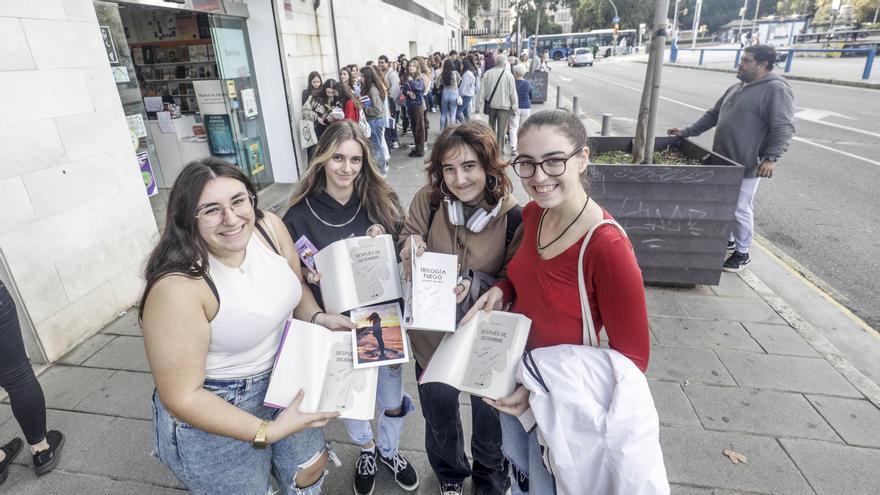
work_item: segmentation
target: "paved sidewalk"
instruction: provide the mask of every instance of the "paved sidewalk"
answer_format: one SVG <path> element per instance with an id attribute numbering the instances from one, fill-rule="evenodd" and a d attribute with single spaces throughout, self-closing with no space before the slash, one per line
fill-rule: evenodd
<path id="1" fill-rule="evenodd" d="M 651 287 L 646 289 L 651 328 L 652 353 L 648 376 L 661 423 L 661 438 L 669 479 L 676 494 L 742 493 L 827 494 L 877 494 L 880 483 L 880 388 L 868 376 L 878 376 L 869 359 L 851 360 L 828 341 L 859 344 L 865 355 L 879 355 L 880 339 L 846 317 L 837 307 L 782 267 L 766 251 L 755 249 L 751 266 L 738 275 L 725 274 L 719 286 L 678 289 Z M 153 386 L 133 308 L 40 374 L 48 406 L 48 427 L 62 430 L 68 437 L 57 471 L 36 479 L 28 455 L 21 456 L 0 492 L 14 494 L 178 494 L 184 492 L 174 476 L 150 455 L 152 440 L 150 396 Z M 349 494 L 357 449 L 349 440 L 339 420 L 326 427 L 326 436 L 343 461 L 343 467 L 332 469 L 324 493 Z M 424 452 L 424 424 L 418 409 L 405 424 L 401 451 L 415 464 L 423 481 L 417 493 L 437 493 L 437 485 Z M 405 136 L 401 150 L 393 151 L 389 179 L 406 203 L 425 180 L 420 162 L 406 157 L 411 136 Z M 0 403 L 0 441 L 21 433 L 7 403 Z M 385 467 L 379 467 L 376 494 L 401 493 Z M 283 205 L 288 186 L 275 186 L 260 195 L 263 205 Z M 747 464 L 734 464 L 722 453 L 726 448 L 747 456 Z M 406 390 L 417 399 L 412 366 L 405 370 Z M 461 409 L 466 432 L 470 431 L 470 406 L 466 402 Z M 432 132 L 436 136 L 438 114 L 431 114 Z M 516 195 L 525 202 L 521 188 Z"/>

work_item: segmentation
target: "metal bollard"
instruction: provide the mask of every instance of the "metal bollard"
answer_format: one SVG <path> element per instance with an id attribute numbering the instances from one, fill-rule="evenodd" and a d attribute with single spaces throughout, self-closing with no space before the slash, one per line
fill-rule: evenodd
<path id="1" fill-rule="evenodd" d="M 572 114 L 576 116 L 580 115 L 579 114 L 578 96 L 573 96 L 572 101 Z"/>
<path id="2" fill-rule="evenodd" d="M 561 87 L 557 86 L 556 89 L 556 107 L 554 108 L 558 109 L 561 108 Z"/>
<path id="3" fill-rule="evenodd" d="M 610 135 L 611 131 L 612 119 L 612 114 L 602 114 L 601 132 L 601 136 L 606 136 Z"/>

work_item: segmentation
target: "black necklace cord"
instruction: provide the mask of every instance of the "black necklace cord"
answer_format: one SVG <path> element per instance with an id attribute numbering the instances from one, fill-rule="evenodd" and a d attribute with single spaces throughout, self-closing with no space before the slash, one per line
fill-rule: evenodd
<path id="1" fill-rule="evenodd" d="M 542 230 L 543 222 L 548 210 L 544 210 L 540 218 L 536 240 L 536 244 L 539 251 L 543 251 L 544 250 L 563 237 L 567 232 L 577 221 L 582 215 L 590 201 L 589 195 L 583 206 L 578 214 L 558 236 L 551 241 L 541 246 L 540 239 Z"/>

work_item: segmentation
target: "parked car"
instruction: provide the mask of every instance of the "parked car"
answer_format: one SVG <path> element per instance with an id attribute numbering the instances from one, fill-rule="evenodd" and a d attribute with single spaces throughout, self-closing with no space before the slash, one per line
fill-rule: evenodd
<path id="1" fill-rule="evenodd" d="M 569 56 L 567 61 L 568 65 L 575 67 L 584 65 L 593 66 L 594 58 L 592 52 L 589 48 L 576 48 Z"/>

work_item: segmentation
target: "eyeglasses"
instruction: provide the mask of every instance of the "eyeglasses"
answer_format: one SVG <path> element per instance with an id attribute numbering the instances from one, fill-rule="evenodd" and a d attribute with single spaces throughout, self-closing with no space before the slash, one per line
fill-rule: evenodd
<path id="1" fill-rule="evenodd" d="M 249 193 L 246 195 L 240 195 L 233 198 L 229 206 L 223 206 L 215 204 L 203 207 L 194 218 L 203 222 L 205 227 L 211 228 L 221 224 L 225 215 L 226 209 L 230 209 L 232 213 L 238 216 L 246 216 L 254 211 L 255 199 L 254 195 Z"/>
<path id="2" fill-rule="evenodd" d="M 514 160 L 511 165 L 515 173 L 521 178 L 531 178 L 536 172 L 539 166 L 547 176 L 552 177 L 560 176 L 565 173 L 567 161 L 584 149 L 583 146 L 576 149 L 564 158 L 560 158 L 556 157 L 537 162 L 526 160 Z"/>

